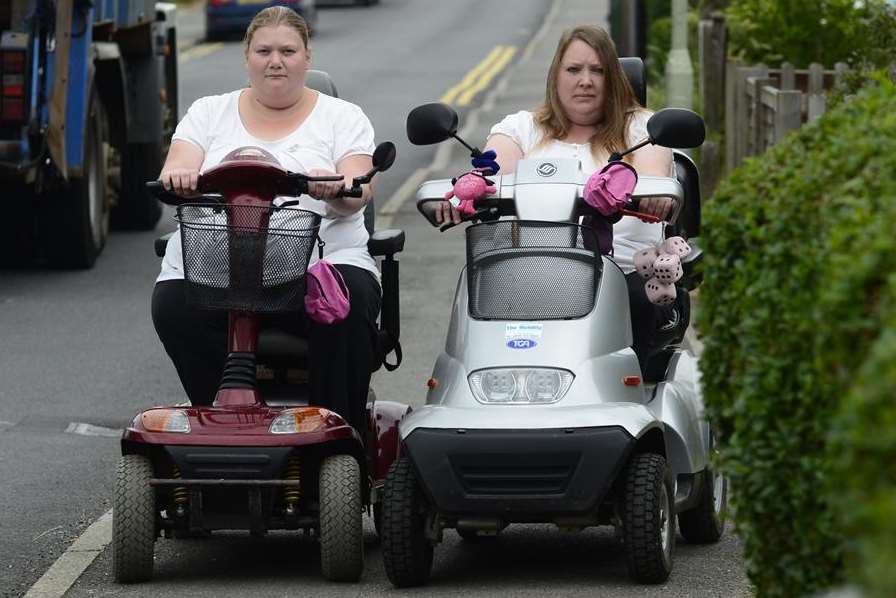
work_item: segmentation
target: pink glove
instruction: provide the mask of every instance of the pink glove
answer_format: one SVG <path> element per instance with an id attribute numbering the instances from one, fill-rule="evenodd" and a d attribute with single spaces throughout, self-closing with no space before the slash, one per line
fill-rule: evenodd
<path id="1" fill-rule="evenodd" d="M 457 178 L 454 183 L 452 190 L 448 191 L 444 196 L 462 215 L 470 215 L 476 212 L 474 205 L 475 201 L 485 196 L 496 192 L 496 187 L 490 184 L 478 170 L 473 170 Z"/>
<path id="2" fill-rule="evenodd" d="M 610 216 L 618 212 L 631 196 L 637 182 L 637 174 L 633 167 L 625 163 L 616 161 L 609 163 L 599 171 L 592 174 L 586 183 L 584 190 L 584 199 L 588 204 L 596 209 L 604 216 Z"/>

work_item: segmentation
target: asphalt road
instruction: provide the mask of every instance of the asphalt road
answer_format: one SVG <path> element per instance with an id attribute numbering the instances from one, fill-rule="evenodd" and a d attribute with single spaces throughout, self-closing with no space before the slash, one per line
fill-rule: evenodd
<path id="1" fill-rule="evenodd" d="M 183 401 L 181 388 L 154 332 L 149 315 L 149 299 L 159 260 L 152 254 L 152 239 L 174 226 L 166 216 L 154 233 L 114 233 L 93 270 L 80 272 L 32 270 L 0 271 L 0 499 L 0 596 L 21 596 L 89 524 L 108 510 L 118 449 L 116 436 L 137 411 L 151 405 Z M 555 27 L 584 20 L 599 22 L 605 14 L 606 1 L 557 0 L 557 7 L 545 0 L 491 0 L 485 5 L 469 0 L 383 0 L 378 7 L 322 9 L 317 36 L 313 41 L 314 67 L 329 71 L 342 97 L 361 104 L 375 126 L 378 141 L 396 141 L 399 159 L 378 184 L 378 207 L 386 205 L 408 179 L 432 162 L 437 150 L 409 146 L 404 133 L 405 114 L 417 104 L 438 100 L 499 45 L 517 49 L 512 61 L 489 88 L 459 110 L 463 121 L 472 124 L 470 142 L 480 144 L 495 115 L 528 106 L 542 91 L 544 71 L 556 40 Z M 590 530 L 578 535 L 561 534 L 549 526 L 516 526 L 495 540 L 471 546 L 449 531 L 437 551 L 429 594 L 667 596 L 741 596 L 747 592 L 739 546 L 732 534 L 710 548 L 679 545 L 676 568 L 668 583 L 648 589 L 630 584 L 618 546 L 607 529 Z M 320 578 L 317 545 L 295 534 L 276 534 L 261 540 L 238 535 L 216 535 L 207 540 L 158 541 L 154 582 L 139 586 L 118 586 L 111 581 L 111 551 L 103 551 L 66 596 L 282 596 L 299 592 L 315 596 L 378 595 L 393 592 L 384 575 L 373 531 L 368 528 L 367 569 L 359 585 L 326 585 Z M 449 308 L 463 254 L 462 233 L 440 235 L 419 219 L 410 200 L 387 218 L 409 233 L 401 259 L 402 328 L 405 362 L 396 373 L 377 373 L 374 382 L 379 397 L 420 405 L 432 363 L 443 342 Z M 185 53 L 181 68 L 181 112 L 196 98 L 245 85 L 241 46 L 237 42 L 199 46 Z M 446 177 L 464 167 L 458 152 L 426 176 Z M 551 19 L 558 22 L 547 33 L 541 28 Z M 530 43 L 540 29 L 545 40 Z"/>

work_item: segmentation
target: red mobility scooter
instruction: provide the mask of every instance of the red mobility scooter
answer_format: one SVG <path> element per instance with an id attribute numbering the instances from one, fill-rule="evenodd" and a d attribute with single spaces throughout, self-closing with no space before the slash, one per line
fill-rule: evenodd
<path id="1" fill-rule="evenodd" d="M 206 534 L 214 530 L 247 530 L 257 536 L 274 529 L 303 530 L 319 538 L 323 576 L 334 581 L 356 581 L 363 572 L 363 510 L 379 515 L 380 488 L 398 451 L 397 424 L 410 408 L 393 402 L 368 400 L 368 430 L 355 430 L 337 413 L 309 404 L 303 358 L 308 349 L 304 339 L 260 326 L 260 314 L 302 310 L 305 275 L 311 254 L 318 246 L 319 215 L 296 207 L 297 200 L 274 205 L 276 196 L 297 197 L 307 192 L 308 181 L 335 180 L 342 177 L 314 177 L 289 172 L 263 158 L 264 150 L 240 147 L 224 162 L 200 176 L 199 189 L 203 194 L 198 203 L 168 194 L 159 183 L 147 184 L 161 201 L 176 205 L 183 247 L 188 299 L 199 306 L 229 310 L 228 357 L 215 403 L 207 407 L 172 406 L 151 408 L 138 414 L 123 435 L 114 498 L 113 533 L 113 575 L 118 582 L 138 582 L 151 578 L 155 539 Z M 393 230 L 374 233 L 368 245 L 372 255 L 382 257 L 383 302 L 379 334 L 381 363 L 394 370 L 400 360 L 396 253 L 403 249 L 404 232 Z M 356 196 L 375 173 L 390 168 L 395 155 L 394 145 L 385 142 L 376 148 L 371 172 L 355 179 L 345 195 Z M 396 364 L 385 363 L 385 356 L 395 351 Z"/>

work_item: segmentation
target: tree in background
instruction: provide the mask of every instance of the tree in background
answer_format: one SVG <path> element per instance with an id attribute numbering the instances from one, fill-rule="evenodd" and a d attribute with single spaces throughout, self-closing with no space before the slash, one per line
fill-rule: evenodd
<path id="1" fill-rule="evenodd" d="M 837 62 L 854 63 L 881 52 L 880 41 L 869 35 L 869 26 L 880 27 L 880 33 L 884 33 L 886 21 L 892 17 L 892 11 L 883 0 L 790 0 L 783 2 L 776 0 L 730 0 L 726 13 L 728 19 L 730 52 L 750 63 L 779 64 L 786 61 L 802 68 L 815 61 L 829 66 Z M 706 0 L 706 4 L 724 4 L 718 1 Z"/>

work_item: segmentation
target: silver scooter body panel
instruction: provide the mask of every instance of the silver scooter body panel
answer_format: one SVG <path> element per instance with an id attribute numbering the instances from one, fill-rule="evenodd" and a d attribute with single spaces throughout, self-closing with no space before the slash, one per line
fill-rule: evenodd
<path id="1" fill-rule="evenodd" d="M 680 348 L 671 359 L 665 380 L 655 385 L 626 386 L 624 379 L 642 374 L 633 349 L 627 284 L 623 273 L 611 259 L 605 256 L 592 311 L 579 319 L 516 322 L 508 320 L 477 320 L 470 315 L 466 268 L 459 277 L 445 347 L 435 363 L 425 405 L 403 418 L 398 429 L 404 442 L 418 430 L 464 433 L 469 431 L 568 430 L 620 427 L 637 441 L 655 429 L 662 432 L 669 466 L 674 474 L 694 474 L 707 466 L 709 428 L 703 416 L 703 403 L 696 357 Z M 516 174 L 493 177 L 500 197 L 514 199 L 519 219 L 574 221 L 576 201 L 581 196 L 585 179 L 576 160 L 520 160 Z M 562 399 L 550 404 L 485 404 L 476 399 L 469 382 L 469 374 L 481 369 L 503 367 L 548 367 L 569 370 L 575 377 Z M 634 196 L 668 196 L 676 199 L 676 212 L 680 207 L 683 191 L 677 180 L 663 177 L 640 177 Z M 510 348 L 507 341 L 519 325 L 531 325 L 536 343 L 525 350 Z M 441 198 L 451 186 L 450 179 L 425 182 L 418 192 L 418 199 Z M 553 169 L 551 177 L 543 174 Z"/>

